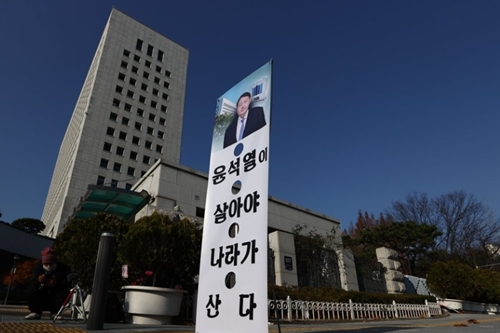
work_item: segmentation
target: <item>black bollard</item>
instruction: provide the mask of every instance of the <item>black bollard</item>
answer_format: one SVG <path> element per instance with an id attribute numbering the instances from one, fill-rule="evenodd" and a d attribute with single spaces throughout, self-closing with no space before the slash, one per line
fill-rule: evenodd
<path id="1" fill-rule="evenodd" d="M 115 245 L 115 235 L 111 233 L 103 233 L 101 236 L 99 246 L 95 271 L 89 317 L 87 323 L 87 330 L 102 330 L 105 316 L 105 312 L 108 292 L 113 255 L 113 248 Z"/>

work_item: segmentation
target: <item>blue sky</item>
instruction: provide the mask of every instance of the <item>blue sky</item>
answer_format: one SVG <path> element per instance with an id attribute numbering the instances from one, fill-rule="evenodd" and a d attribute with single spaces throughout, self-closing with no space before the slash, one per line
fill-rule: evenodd
<path id="1" fill-rule="evenodd" d="M 41 218 L 43 208 L 60 144 L 112 5 L 190 50 L 181 163 L 208 173 L 212 129 L 217 98 L 272 57 L 274 61 L 273 102 L 270 153 L 270 195 L 341 220 L 344 228 L 356 218 L 359 209 L 377 214 L 413 190 L 434 196 L 464 189 L 500 214 L 500 111 L 500 1 L 314 1 L 205 1 L 201 0 L 165 1 L 36 1 L 0 1 L 0 208 L 7 223 L 22 217 Z"/>

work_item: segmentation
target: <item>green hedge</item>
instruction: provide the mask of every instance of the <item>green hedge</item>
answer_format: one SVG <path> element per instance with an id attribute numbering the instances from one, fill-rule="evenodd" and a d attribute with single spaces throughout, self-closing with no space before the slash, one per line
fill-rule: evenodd
<path id="1" fill-rule="evenodd" d="M 433 264 L 428 272 L 427 283 L 429 288 L 432 292 L 440 297 L 445 298 L 456 299 L 484 303 L 500 303 L 500 272 L 492 271 L 485 269 L 475 269 L 467 265 L 455 261 L 451 261 L 446 263 L 440 262 Z"/>
<path id="2" fill-rule="evenodd" d="M 374 293 L 351 291 L 347 291 L 340 289 L 321 287 L 323 288 L 299 287 L 293 287 L 275 286 L 269 285 L 268 292 L 268 296 L 270 299 L 274 299 L 274 292 L 276 295 L 276 299 L 285 300 L 289 295 L 292 300 L 317 301 L 347 303 L 351 300 L 356 303 L 367 303 L 388 304 L 392 304 L 393 301 L 403 304 L 425 304 L 426 299 L 431 302 L 435 302 L 435 298 L 432 296 L 426 296 L 411 294 L 396 294 Z"/>

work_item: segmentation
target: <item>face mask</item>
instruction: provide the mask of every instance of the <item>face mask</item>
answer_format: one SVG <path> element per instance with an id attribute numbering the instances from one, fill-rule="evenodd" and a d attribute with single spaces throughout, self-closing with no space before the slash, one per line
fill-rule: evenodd
<path id="1" fill-rule="evenodd" d="M 43 267 L 44 270 L 49 271 L 49 272 L 54 270 L 56 268 L 56 264 L 48 265 L 44 264 Z"/>

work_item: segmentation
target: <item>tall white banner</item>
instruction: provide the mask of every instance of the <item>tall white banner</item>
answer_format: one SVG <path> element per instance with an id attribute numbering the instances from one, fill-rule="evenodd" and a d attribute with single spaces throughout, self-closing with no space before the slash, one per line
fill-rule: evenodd
<path id="1" fill-rule="evenodd" d="M 268 175 L 271 102 L 271 88 L 272 60 L 237 84 L 218 99 L 217 104 L 210 162 L 209 181 L 205 211 L 197 306 L 196 333 L 259 333 L 268 331 L 267 291 L 268 235 Z"/>

